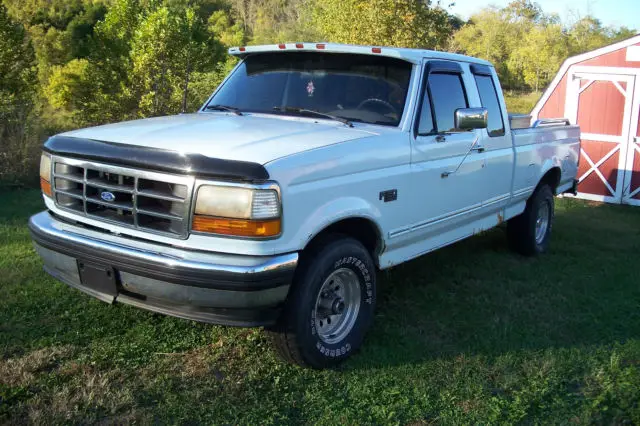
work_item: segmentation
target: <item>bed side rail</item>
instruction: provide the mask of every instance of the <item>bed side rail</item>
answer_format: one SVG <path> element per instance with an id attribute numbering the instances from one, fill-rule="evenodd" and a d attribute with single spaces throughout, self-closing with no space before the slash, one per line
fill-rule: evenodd
<path id="1" fill-rule="evenodd" d="M 534 122 L 532 126 L 534 128 L 542 127 L 563 126 L 571 126 L 570 121 L 566 118 L 555 118 L 551 119 L 539 119 Z"/>

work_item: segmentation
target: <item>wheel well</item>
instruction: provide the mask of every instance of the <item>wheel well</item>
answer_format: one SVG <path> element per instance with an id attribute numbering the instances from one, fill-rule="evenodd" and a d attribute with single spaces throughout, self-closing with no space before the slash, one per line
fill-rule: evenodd
<path id="1" fill-rule="evenodd" d="M 554 194 L 555 194 L 560 181 L 561 175 L 561 171 L 559 167 L 554 167 L 547 171 L 540 181 L 538 185 L 539 188 L 542 184 L 546 184 L 550 186 Z"/>
<path id="2" fill-rule="evenodd" d="M 369 252 L 376 263 L 377 261 L 377 256 L 383 246 L 383 241 L 379 230 L 376 224 L 371 220 L 364 218 L 349 218 L 341 220 L 330 225 L 314 236 L 306 245 L 305 250 L 310 247 L 319 243 L 330 234 L 341 234 L 349 236 L 359 241 Z"/>

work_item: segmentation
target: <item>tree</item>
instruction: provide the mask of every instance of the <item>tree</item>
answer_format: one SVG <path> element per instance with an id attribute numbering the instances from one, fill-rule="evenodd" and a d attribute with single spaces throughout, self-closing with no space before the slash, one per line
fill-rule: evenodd
<path id="1" fill-rule="evenodd" d="M 139 113 L 144 116 L 165 114 L 178 111 L 177 105 L 181 104 L 183 112 L 187 107 L 187 103 L 189 80 L 193 72 L 213 68 L 221 55 L 221 47 L 207 31 L 206 27 L 193 8 L 177 6 L 171 9 L 164 6 L 149 13 L 141 22 L 132 42 L 131 55 L 133 65 L 132 76 L 134 84 L 140 92 Z M 181 99 L 180 103 L 175 101 Z"/>
<path id="2" fill-rule="evenodd" d="M 51 119 L 57 127 L 65 128 L 92 125 L 127 119 L 134 118 L 137 104 L 131 80 L 132 63 L 130 57 L 131 43 L 143 12 L 143 8 L 139 0 L 116 0 L 110 6 L 103 20 L 96 23 L 91 35 L 86 42 L 90 47 L 87 58 L 75 58 L 63 64 L 51 66 L 46 82 L 43 86 L 43 93 L 49 107 Z"/>
<path id="3" fill-rule="evenodd" d="M 567 54 L 567 41 L 557 15 L 546 15 L 538 5 L 528 0 L 518 0 L 512 2 L 503 8 L 488 7 L 473 16 L 454 36 L 450 46 L 451 50 L 482 58 L 493 63 L 505 88 L 522 90 L 528 88 L 537 90 L 551 78 Z"/>
<path id="4" fill-rule="evenodd" d="M 208 17 L 208 29 L 210 33 L 215 34 L 222 45 L 227 46 L 240 46 L 246 44 L 247 36 L 240 22 L 234 22 L 231 17 L 229 11 L 223 10 L 216 10 Z"/>
<path id="5" fill-rule="evenodd" d="M 549 83 L 557 71 L 560 65 L 568 55 L 568 48 L 567 43 L 563 42 L 565 35 L 559 24 L 537 25 L 527 32 L 519 48 L 515 49 L 512 55 L 512 60 L 520 64 L 525 84 L 532 88 L 535 91 L 539 91 L 541 87 Z"/>
<path id="6" fill-rule="evenodd" d="M 319 0 L 228 0 L 231 7 L 231 17 L 247 37 L 247 41 L 252 44 L 263 44 L 302 41 L 312 41 L 317 39 L 319 35 L 312 22 L 312 18 L 314 6 Z"/>
<path id="7" fill-rule="evenodd" d="M 74 125 L 85 125 L 100 121 L 96 116 L 98 112 L 95 104 L 96 94 L 96 81 L 91 69 L 93 68 L 87 59 L 74 59 L 64 65 L 56 65 L 52 67 L 47 86 L 43 88 L 43 93 L 49 104 L 54 108 L 56 116 L 56 123 L 62 127 L 70 127 Z"/>
<path id="8" fill-rule="evenodd" d="M 570 28 L 568 32 L 570 50 L 570 54 L 574 55 L 589 51 L 634 36 L 636 32 L 625 27 L 621 27 L 617 29 L 603 26 L 600 20 L 592 16 L 586 16 L 576 21 Z"/>
<path id="9" fill-rule="evenodd" d="M 430 1 L 418 0 L 326 0 L 318 2 L 314 14 L 314 22 L 320 34 L 329 41 L 354 44 L 377 45 L 438 49 L 444 48 L 452 32 L 451 21 L 447 12 L 438 6 L 431 6 Z"/>
<path id="10" fill-rule="evenodd" d="M 500 9 L 493 7 L 489 7 L 472 16 L 468 23 L 455 33 L 450 46 L 450 50 L 485 59 L 493 63 L 501 79 L 506 84 L 510 79 L 507 63 L 510 53 L 510 43 L 508 39 L 511 35 L 511 31 L 507 31 L 508 25 L 505 21 Z"/>
<path id="11" fill-rule="evenodd" d="M 105 17 L 107 6 L 99 0 L 34 0 L 27 2 L 19 0 L 3 0 L 6 4 L 10 15 L 23 24 L 28 33 L 34 47 L 37 60 L 39 79 L 42 84 L 46 84 L 51 66 L 62 65 L 73 59 L 88 56 L 91 47 L 89 43 L 96 23 Z"/>
<path id="12" fill-rule="evenodd" d="M 529 88 L 537 91 L 549 82 L 564 60 L 569 56 L 595 49 L 614 42 L 634 35 L 634 31 L 623 27 L 618 29 L 603 27 L 600 21 L 590 16 L 579 19 L 569 28 L 563 27 L 558 16 L 553 14 L 545 14 L 538 4 L 529 0 L 515 0 L 503 8 L 488 7 L 475 14 L 462 28 L 455 33 L 449 47 L 453 51 L 459 52 L 489 60 L 494 64 L 505 88 L 522 90 Z"/>
<path id="13" fill-rule="evenodd" d="M 18 110 L 22 110 L 26 106 L 30 106 L 35 88 L 34 71 L 35 59 L 33 49 L 27 37 L 24 27 L 10 19 L 4 6 L 0 3 L 0 125 L 9 122 Z"/>
<path id="14" fill-rule="evenodd" d="M 15 174 L 28 169 L 28 163 L 35 144 L 29 143 L 28 136 L 34 97 L 36 89 L 35 54 L 23 26 L 10 18 L 4 5 L 0 3 L 0 180 L 13 180 Z"/>

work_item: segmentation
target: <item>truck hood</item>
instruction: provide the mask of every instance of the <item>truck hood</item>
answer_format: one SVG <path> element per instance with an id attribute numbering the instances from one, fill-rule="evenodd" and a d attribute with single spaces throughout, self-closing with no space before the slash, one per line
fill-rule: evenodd
<path id="1" fill-rule="evenodd" d="M 246 114 L 242 116 L 224 113 L 197 113 L 144 119 L 92 127 L 63 133 L 62 136 L 82 138 L 170 150 L 185 153 L 196 153 L 213 158 L 244 161 L 265 164 L 276 159 L 300 152 L 368 136 L 375 134 L 358 128 L 350 128 L 339 122 L 293 117 Z"/>

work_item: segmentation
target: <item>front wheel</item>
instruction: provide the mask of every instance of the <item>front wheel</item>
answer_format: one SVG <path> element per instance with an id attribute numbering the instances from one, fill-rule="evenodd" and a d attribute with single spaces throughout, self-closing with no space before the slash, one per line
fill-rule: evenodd
<path id="1" fill-rule="evenodd" d="M 269 331 L 275 348 L 279 355 L 287 361 L 295 364 L 317 368 L 332 367 L 343 361 L 358 350 L 373 319 L 376 296 L 376 270 L 371 256 L 364 246 L 356 240 L 348 237 L 334 236 L 305 254 L 278 325 Z"/>
<path id="2" fill-rule="evenodd" d="M 552 189 L 548 185 L 544 184 L 537 188 L 537 189 L 528 201 L 524 212 L 520 215 L 508 221 L 507 232 L 510 246 L 514 251 L 527 256 L 533 256 L 545 252 L 548 248 L 553 223 L 554 213 L 554 197 Z"/>

